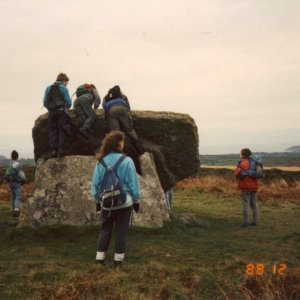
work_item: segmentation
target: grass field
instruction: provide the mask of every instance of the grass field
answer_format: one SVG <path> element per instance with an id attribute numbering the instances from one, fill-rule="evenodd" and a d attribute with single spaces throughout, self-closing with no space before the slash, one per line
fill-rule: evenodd
<path id="1" fill-rule="evenodd" d="M 299 299 L 300 295 L 300 198 L 292 203 L 286 199 L 274 198 L 259 203 L 260 213 L 260 221 L 257 227 L 241 228 L 241 205 L 238 193 L 214 190 L 207 191 L 185 181 L 175 189 L 172 221 L 159 229 L 130 228 L 125 265 L 121 272 L 112 268 L 113 249 L 110 249 L 105 267 L 97 267 L 94 263 L 96 242 L 98 233 L 98 227 L 51 226 L 38 229 L 16 228 L 16 220 L 10 216 L 9 201 L 0 201 L 0 299 Z M 250 275 L 246 275 L 247 264 L 255 264 L 256 270 L 247 269 Z M 205 181 L 203 185 L 209 186 Z"/>

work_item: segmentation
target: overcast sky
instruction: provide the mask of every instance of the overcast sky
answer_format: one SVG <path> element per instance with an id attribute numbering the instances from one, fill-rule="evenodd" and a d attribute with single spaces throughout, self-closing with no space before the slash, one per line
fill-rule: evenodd
<path id="1" fill-rule="evenodd" d="M 31 132 L 35 119 L 47 110 L 41 106 L 45 87 L 53 82 L 59 72 L 65 72 L 70 77 L 69 90 L 72 95 L 77 86 L 85 82 L 95 83 L 102 98 L 110 87 L 118 83 L 130 101 L 133 110 L 171 111 L 189 114 L 197 123 L 200 142 L 200 154 L 237 153 L 245 145 L 255 151 L 281 151 L 290 146 L 300 145 L 300 71 L 300 1 L 294 0 L 150 0 L 83 0 L 46 0 L 2 0 L 0 4 L 1 15 L 0 22 L 1 45 L 0 50 L 1 63 L 0 74 L 1 83 L 0 112 L 1 119 L 0 134 L 0 153 L 9 156 L 12 149 L 17 149 L 22 157 L 33 157 L 33 145 Z"/>

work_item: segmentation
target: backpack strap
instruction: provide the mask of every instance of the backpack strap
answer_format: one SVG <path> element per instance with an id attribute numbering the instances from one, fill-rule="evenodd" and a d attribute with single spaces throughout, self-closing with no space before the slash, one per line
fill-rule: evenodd
<path id="1" fill-rule="evenodd" d="M 117 161 L 114 165 L 112 169 L 115 171 L 113 172 L 116 172 L 119 166 L 123 161 L 126 157 L 126 155 L 122 155 Z M 105 162 L 103 158 L 100 162 L 105 168 L 107 170 L 108 168 L 108 166 Z"/>
<path id="2" fill-rule="evenodd" d="M 126 155 L 122 155 L 118 160 L 113 167 L 113 169 L 116 173 L 119 166 L 123 161 L 126 157 Z"/>
<path id="3" fill-rule="evenodd" d="M 105 163 L 104 159 L 101 159 L 100 163 L 104 166 L 106 170 L 108 169 L 108 165 Z"/>

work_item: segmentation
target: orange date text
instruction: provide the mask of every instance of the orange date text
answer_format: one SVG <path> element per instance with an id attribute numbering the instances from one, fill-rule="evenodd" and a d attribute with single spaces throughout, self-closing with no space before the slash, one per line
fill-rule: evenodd
<path id="1" fill-rule="evenodd" d="M 250 263 L 246 265 L 246 269 L 245 271 L 247 276 L 261 276 L 267 273 L 271 273 L 278 276 L 283 276 L 286 274 L 287 270 L 287 265 L 284 263 L 274 264 L 270 266 L 268 266 L 262 263 L 256 263 L 258 264 L 252 263 Z"/>

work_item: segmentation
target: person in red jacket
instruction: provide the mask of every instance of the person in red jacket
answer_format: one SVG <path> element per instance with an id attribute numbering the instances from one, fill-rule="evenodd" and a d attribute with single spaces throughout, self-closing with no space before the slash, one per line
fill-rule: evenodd
<path id="1" fill-rule="evenodd" d="M 237 179 L 238 183 L 238 187 L 242 193 L 243 217 L 243 222 L 241 226 L 246 227 L 249 225 L 256 226 L 257 224 L 258 213 L 257 202 L 257 192 L 259 185 L 258 179 L 245 174 L 250 168 L 250 159 L 252 154 L 249 148 L 245 148 L 240 151 L 240 155 L 242 159 L 238 164 L 235 170 L 235 175 Z M 249 204 L 253 213 L 253 220 L 250 224 L 248 221 L 248 218 Z"/>

